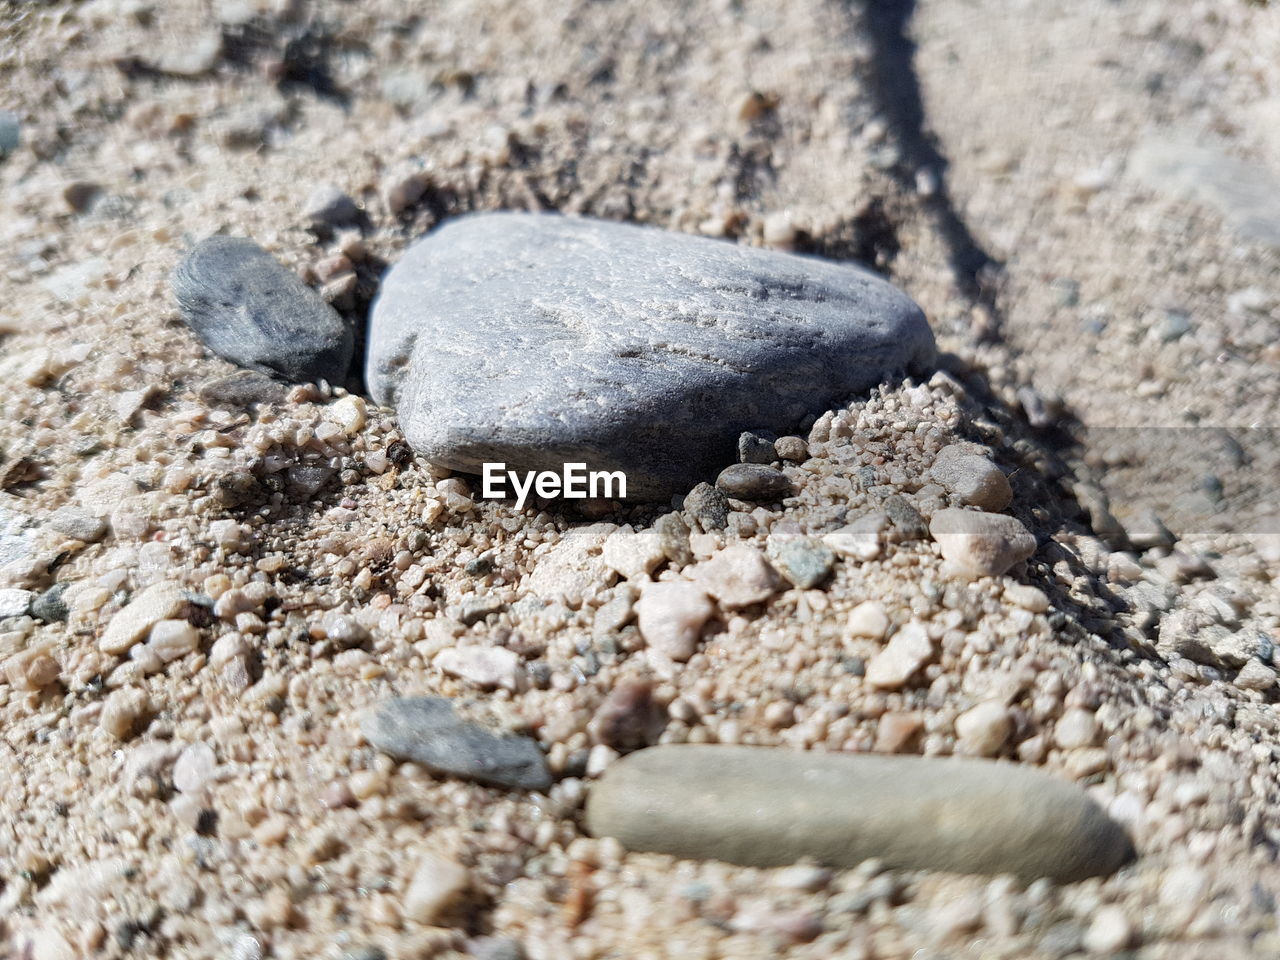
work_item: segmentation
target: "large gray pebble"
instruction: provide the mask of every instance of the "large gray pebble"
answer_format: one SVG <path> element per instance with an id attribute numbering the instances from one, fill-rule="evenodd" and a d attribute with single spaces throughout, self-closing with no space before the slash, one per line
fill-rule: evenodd
<path id="1" fill-rule="evenodd" d="M 185 321 L 209 348 L 226 360 L 248 369 L 279 376 L 291 382 L 308 382 L 322 379 L 339 384 L 346 378 L 353 351 L 353 332 L 345 321 L 320 296 L 255 243 L 245 238 L 214 236 L 199 242 L 175 269 L 171 283 Z"/>
<path id="2" fill-rule="evenodd" d="M 920 309 L 900 291 L 872 274 L 855 267 L 644 227 L 550 215 L 488 214 L 457 219 L 412 246 L 386 277 L 372 313 L 366 378 L 375 400 L 395 406 L 410 444 L 428 460 L 464 472 L 479 473 L 484 462 L 504 461 L 510 469 L 560 471 L 564 462 L 586 462 L 590 470 L 624 470 L 630 499 L 665 499 L 737 459 L 736 440 L 745 429 L 783 430 L 910 367 L 927 364 L 934 354 L 934 340 Z"/>
<path id="3" fill-rule="evenodd" d="M 378 749 L 398 759 L 413 761 L 433 772 L 510 789 L 546 791 L 552 783 L 552 777 L 543 753 L 535 741 L 528 737 L 497 733 L 479 724 L 457 717 L 450 699 L 435 697 L 394 698 L 381 704 L 365 718 L 361 728 L 367 740 Z"/>
<path id="4" fill-rule="evenodd" d="M 1029 768 L 986 760 L 793 752 L 785 749 L 731 746 L 669 745 L 638 751 L 613 764 L 590 791 L 586 822 L 593 835 L 615 837 L 630 849 L 764 867 L 785 865 L 807 858 L 835 867 L 852 867 L 867 859 L 879 858 L 891 867 L 1052 878 L 1064 882 L 1112 873 L 1135 855 L 1128 835 L 1076 786 Z"/>

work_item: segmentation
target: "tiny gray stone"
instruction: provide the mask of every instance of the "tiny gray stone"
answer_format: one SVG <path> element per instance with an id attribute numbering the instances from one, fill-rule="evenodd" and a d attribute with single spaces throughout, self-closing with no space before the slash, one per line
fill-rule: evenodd
<path id="1" fill-rule="evenodd" d="M 1075 785 L 1026 767 L 977 759 L 862 755 L 790 751 L 786 749 L 714 745 L 668 745 L 638 751 L 612 764 L 592 789 L 586 809 L 586 825 L 595 836 L 613 836 L 630 849 L 763 867 L 787 865 L 808 858 L 833 867 L 853 867 L 872 857 L 890 867 L 1051 878 L 1064 883 L 1112 873 L 1135 856 L 1129 836 Z"/>
<path id="2" fill-rule="evenodd" d="M 724 529 L 727 525 L 727 520 L 729 509 L 725 495 L 708 483 L 703 482 L 694 487 L 685 498 L 684 509 L 698 524 L 704 533 Z"/>
<path id="3" fill-rule="evenodd" d="M 921 515 L 910 502 L 900 495 L 890 495 L 884 502 L 882 506 L 883 511 L 889 518 L 899 540 L 906 541 L 916 540 L 925 538 L 929 532 L 928 526 Z"/>
<path id="4" fill-rule="evenodd" d="M 774 502 L 792 495 L 794 491 L 791 481 L 778 469 L 759 463 L 737 463 L 726 468 L 717 476 L 716 487 L 728 497 L 755 502 Z"/>
<path id="5" fill-rule="evenodd" d="M 468 955 L 479 960 L 525 960 L 526 955 L 519 941 L 507 938 L 486 936 L 475 939 L 467 945 Z"/>
<path id="6" fill-rule="evenodd" d="M 235 408 L 243 408 L 258 404 L 279 404 L 285 401 L 288 392 L 281 383 L 266 375 L 253 370 L 241 370 L 207 382 L 201 386 L 198 395 L 201 401 L 212 406 L 223 406 Z"/>
<path id="7" fill-rule="evenodd" d="M 471 626 L 487 617 L 504 609 L 505 605 L 497 595 L 487 595 L 471 599 L 464 603 L 459 615 L 459 619 L 464 625 Z"/>
<path id="8" fill-rule="evenodd" d="M 313 228 L 332 229 L 359 225 L 362 218 L 362 211 L 352 198 L 334 184 L 323 184 L 314 189 L 306 201 L 304 215 L 308 222 Z"/>
<path id="9" fill-rule="evenodd" d="M 96 543 L 106 536 L 108 529 L 106 521 L 83 510 L 68 506 L 56 510 L 49 519 L 49 524 L 57 532 L 85 543 Z"/>
<path id="10" fill-rule="evenodd" d="M 89 210 L 100 197 L 102 192 L 99 185 L 90 181 L 74 181 L 63 187 L 63 198 L 69 208 L 74 212 L 81 213 Z"/>
<path id="11" fill-rule="evenodd" d="M 1185 311 L 1177 310 L 1168 310 L 1158 328 L 1159 338 L 1166 343 L 1176 341 L 1191 331 L 1192 327 L 1190 317 Z"/>
<path id="12" fill-rule="evenodd" d="M 789 582 L 800 589 L 812 589 L 823 583 L 831 574 L 835 561 L 835 556 L 832 550 L 820 541 L 806 536 L 784 541 L 774 552 L 773 559 L 776 567 Z"/>
<path id="13" fill-rule="evenodd" d="M 458 777 L 489 785 L 513 789 L 546 791 L 552 783 L 552 776 L 542 752 L 534 740 L 524 736 L 499 734 L 479 724 L 458 718 L 449 699 L 436 697 L 413 697 L 388 700 L 379 705 L 362 723 L 362 731 L 372 745 L 395 758 L 415 762 L 440 775 Z"/>
<path id="14" fill-rule="evenodd" d="M 738 439 L 738 459 L 740 463 L 769 464 L 778 458 L 773 438 L 764 436 L 758 433 L 748 431 L 742 433 Z"/>
<path id="15" fill-rule="evenodd" d="M 198 243 L 175 270 L 170 283 L 186 323 L 216 354 L 244 368 L 277 375 L 295 383 L 323 379 L 338 384 L 346 378 L 353 351 L 353 333 L 349 326 L 322 298 L 254 242 L 243 238 L 212 236 Z"/>
<path id="16" fill-rule="evenodd" d="M 846 265 L 646 227 L 549 215 L 477 214 L 452 221 L 413 245 L 387 275 L 372 311 L 366 379 L 377 402 L 396 407 L 407 440 L 424 459 L 464 472 L 479 473 L 484 462 L 506 462 L 509 469 L 561 471 L 564 462 L 585 462 L 591 470 L 623 470 L 630 499 L 662 500 L 735 457 L 737 437 L 745 429 L 784 430 L 902 371 L 932 362 L 933 337 L 921 312 L 904 294 L 869 272 Z"/>
<path id="17" fill-rule="evenodd" d="M 673 565 L 682 566 L 690 564 L 694 559 L 689 543 L 690 529 L 680 514 L 672 512 L 659 517 L 654 523 L 654 529 L 659 539 L 659 543 L 664 555 Z"/>
<path id="18" fill-rule="evenodd" d="M 14 588 L 0 588 L 0 620 L 8 618 L 25 616 L 29 611 L 31 603 L 35 596 L 32 591 Z"/>
<path id="19" fill-rule="evenodd" d="M 40 595 L 32 602 L 30 611 L 33 616 L 45 623 L 63 622 L 67 619 L 69 612 L 68 608 L 62 597 L 66 584 L 57 584 Z"/>
<path id="20" fill-rule="evenodd" d="M 0 160 L 17 151 L 21 141 L 21 128 L 18 116 L 10 111 L 0 110 Z"/>

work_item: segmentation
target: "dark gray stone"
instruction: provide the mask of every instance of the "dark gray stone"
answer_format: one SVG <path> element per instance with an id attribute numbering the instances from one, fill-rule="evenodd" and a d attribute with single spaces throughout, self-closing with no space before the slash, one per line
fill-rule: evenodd
<path id="1" fill-rule="evenodd" d="M 457 717 L 450 699 L 435 697 L 413 697 L 388 700 L 380 705 L 363 721 L 362 730 L 367 740 L 378 749 L 398 759 L 412 761 L 436 773 L 509 789 L 545 791 L 551 786 L 552 776 L 543 753 L 536 742 L 529 737 L 497 733 L 481 725 Z"/>
<path id="2" fill-rule="evenodd" d="M 927 538 L 929 531 L 928 525 L 922 516 L 910 502 L 900 495 L 891 495 L 883 502 L 883 511 L 889 518 L 898 539 L 902 541 L 909 541 Z"/>
<path id="3" fill-rule="evenodd" d="M 736 458 L 736 439 L 745 428 L 781 431 L 909 368 L 931 363 L 935 343 L 922 313 L 905 295 L 878 277 L 855 267 L 655 229 L 551 215 L 487 214 L 456 219 L 412 246 L 386 277 L 372 312 L 366 379 L 376 401 L 396 407 L 407 438 L 423 458 L 460 471 L 479 474 L 483 462 L 506 462 L 509 469 L 560 471 L 565 462 L 586 462 L 591 470 L 624 470 L 630 499 L 662 500 Z"/>
<path id="4" fill-rule="evenodd" d="M 728 497 L 755 502 L 774 502 L 792 495 L 794 491 L 792 484 L 788 477 L 778 469 L 759 463 L 738 463 L 724 469 L 717 477 L 716 487 Z"/>
<path id="5" fill-rule="evenodd" d="M 41 594 L 32 602 L 30 611 L 33 616 L 45 623 L 64 622 L 69 614 L 69 609 L 62 597 L 66 584 L 57 584 Z"/>
<path id="6" fill-rule="evenodd" d="M 288 392 L 281 383 L 266 375 L 253 370 L 240 370 L 226 376 L 209 381 L 201 386 L 198 395 L 201 401 L 212 406 L 243 408 L 258 404 L 279 404 L 285 401 Z"/>
<path id="7" fill-rule="evenodd" d="M 668 745 L 638 751 L 612 764 L 589 793 L 585 822 L 593 835 L 615 837 L 630 849 L 764 867 L 785 865 L 807 858 L 835 867 L 852 867 L 874 857 L 889 867 L 1052 878 L 1063 883 L 1112 873 L 1135 856 L 1130 838 L 1079 787 L 1028 767 L 976 759 L 799 752 L 786 749 L 714 745 Z"/>
<path id="8" fill-rule="evenodd" d="M 741 434 L 738 439 L 738 460 L 742 463 L 769 464 L 778 458 L 774 443 L 775 438 L 748 431 Z"/>
<path id="9" fill-rule="evenodd" d="M 710 484 L 704 482 L 696 485 L 684 499 L 684 510 L 694 519 L 704 532 L 724 529 L 727 525 L 727 520 L 729 509 L 726 496 Z"/>
<path id="10" fill-rule="evenodd" d="M 255 243 L 243 238 L 212 236 L 197 244 L 175 270 L 170 283 L 186 323 L 213 352 L 242 367 L 282 377 L 294 383 L 324 379 L 334 384 L 345 381 L 353 351 L 353 330 L 320 296 Z"/>

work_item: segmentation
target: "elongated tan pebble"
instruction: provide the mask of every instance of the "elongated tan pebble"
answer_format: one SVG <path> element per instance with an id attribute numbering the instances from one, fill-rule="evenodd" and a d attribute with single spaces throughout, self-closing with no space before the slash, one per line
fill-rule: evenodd
<path id="1" fill-rule="evenodd" d="M 1051 878 L 1063 882 L 1112 873 L 1135 855 L 1128 835 L 1076 786 L 1030 768 L 978 759 L 807 753 L 778 748 L 713 745 L 667 745 L 638 751 L 612 764 L 593 788 L 587 803 L 587 827 L 597 837 L 614 837 L 630 849 L 756 866 L 781 866 L 808 858 L 829 866 L 850 867 L 872 857 L 899 868 Z"/>

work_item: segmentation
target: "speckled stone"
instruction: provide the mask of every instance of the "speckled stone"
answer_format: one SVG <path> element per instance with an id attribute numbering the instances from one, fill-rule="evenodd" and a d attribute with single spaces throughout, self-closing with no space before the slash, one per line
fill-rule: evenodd
<path id="1" fill-rule="evenodd" d="M 933 337 L 920 310 L 904 294 L 873 274 L 851 266 L 646 227 L 550 215 L 504 213 L 467 216 L 450 222 L 410 247 L 386 277 L 372 311 L 366 379 L 376 401 L 396 407 L 408 441 L 427 460 L 464 472 L 479 473 L 484 462 L 506 462 L 508 469 L 560 471 L 565 462 L 585 462 L 590 469 L 625 471 L 629 499 L 663 500 L 737 459 L 737 439 L 744 430 L 785 430 L 909 368 L 926 367 L 934 355 Z"/>
<path id="2" fill-rule="evenodd" d="M 612 764 L 590 791 L 585 822 L 593 835 L 615 837 L 630 849 L 763 867 L 787 865 L 807 858 L 834 867 L 851 867 L 875 857 L 891 867 L 988 874 L 1013 874 L 1027 880 L 1046 876 L 1063 883 L 1112 873 L 1135 855 L 1129 837 L 1078 787 L 1034 769 L 978 759 L 793 752 L 787 749 L 715 745 L 668 745 L 638 751 Z"/>

